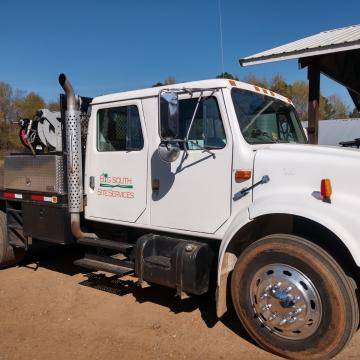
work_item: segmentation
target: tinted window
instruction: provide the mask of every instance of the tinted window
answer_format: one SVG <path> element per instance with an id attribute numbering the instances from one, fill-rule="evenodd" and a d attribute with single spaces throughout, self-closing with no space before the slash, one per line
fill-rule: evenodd
<path id="1" fill-rule="evenodd" d="M 215 149 L 224 148 L 226 144 L 226 138 L 224 129 L 219 110 L 218 104 L 215 97 L 209 97 L 202 100 L 201 101 L 197 110 L 189 136 L 189 140 L 188 149 L 198 150 L 202 147 Z M 179 100 L 179 128 L 180 138 L 186 138 L 187 132 L 189 128 L 193 114 L 195 110 L 198 99 L 198 98 Z"/>
<path id="2" fill-rule="evenodd" d="M 98 131 L 97 142 L 97 147 L 98 151 L 106 152 L 109 151 L 121 151 L 142 150 L 144 143 L 140 120 L 138 109 L 134 104 L 130 106 L 118 107 L 114 108 L 100 109 L 97 115 L 97 127 Z"/>

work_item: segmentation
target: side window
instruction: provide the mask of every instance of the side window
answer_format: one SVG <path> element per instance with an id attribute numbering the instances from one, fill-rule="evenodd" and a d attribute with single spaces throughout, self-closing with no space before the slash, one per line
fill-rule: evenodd
<path id="1" fill-rule="evenodd" d="M 97 114 L 97 150 L 101 152 L 118 151 L 128 151 L 141 150 L 144 145 L 144 141 L 141 126 L 138 108 L 134 105 L 127 106 L 112 108 L 100 109 Z"/>
<path id="2" fill-rule="evenodd" d="M 217 101 L 215 97 L 209 97 L 201 100 L 189 135 L 189 141 L 188 148 L 192 150 L 198 150 L 202 147 L 216 149 L 221 149 L 225 147 L 226 143 L 226 137 Z M 185 139 L 195 109 L 198 98 L 193 98 L 189 99 L 184 99 L 179 101 L 179 117 L 180 137 Z"/>

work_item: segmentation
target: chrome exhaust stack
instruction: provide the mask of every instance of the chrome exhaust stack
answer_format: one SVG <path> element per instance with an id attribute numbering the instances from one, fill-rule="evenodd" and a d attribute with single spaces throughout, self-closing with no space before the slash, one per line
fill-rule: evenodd
<path id="1" fill-rule="evenodd" d="M 96 237 L 96 234 L 91 234 L 83 233 L 80 226 L 80 214 L 83 210 L 83 181 L 81 142 L 80 106 L 78 97 L 76 96 L 72 86 L 65 74 L 59 74 L 59 82 L 65 93 L 67 101 L 67 105 L 65 115 L 66 145 L 67 159 L 67 175 L 68 197 L 68 206 L 71 217 L 71 229 L 73 236 L 77 239 L 84 237 Z"/>

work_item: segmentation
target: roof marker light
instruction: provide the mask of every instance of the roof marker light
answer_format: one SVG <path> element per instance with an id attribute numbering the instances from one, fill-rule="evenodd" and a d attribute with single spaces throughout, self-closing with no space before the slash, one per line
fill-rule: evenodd
<path id="1" fill-rule="evenodd" d="M 258 86 L 254 86 L 254 87 L 256 91 L 260 92 L 260 88 Z"/>
<path id="2" fill-rule="evenodd" d="M 236 81 L 231 79 L 229 81 L 230 85 L 235 86 L 236 86 Z"/>

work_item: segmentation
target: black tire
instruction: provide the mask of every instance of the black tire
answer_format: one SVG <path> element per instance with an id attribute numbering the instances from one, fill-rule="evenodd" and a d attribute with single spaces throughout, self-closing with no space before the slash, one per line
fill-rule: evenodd
<path id="1" fill-rule="evenodd" d="M 6 213 L 0 210 L 0 269 L 14 265 L 18 264 L 24 257 L 26 253 L 24 249 L 14 247 L 9 244 L 9 240 L 13 237 L 15 238 L 14 234 L 10 232 L 7 232 L 7 224 Z"/>
<path id="2" fill-rule="evenodd" d="M 231 290 L 234 307 L 243 325 L 250 335 L 261 347 L 280 356 L 291 359 L 330 359 L 340 352 L 350 340 L 356 330 L 359 323 L 359 309 L 353 281 L 344 272 L 335 260 L 324 250 L 308 240 L 295 236 L 283 234 L 277 234 L 264 237 L 250 245 L 239 257 L 235 266 L 232 276 Z M 287 301 L 295 298 L 290 292 L 297 292 L 305 297 Z M 311 310 L 315 315 L 315 320 L 306 318 Z M 303 312 L 299 315 L 294 315 L 293 309 Z M 310 281 L 300 282 L 301 276 Z M 284 323 L 280 323 L 290 318 L 292 322 Z M 304 300 L 303 304 L 297 308 L 296 300 L 300 304 Z M 294 284 L 299 286 L 288 286 L 289 282 Z M 315 296 L 315 300 L 308 300 Z M 277 282 L 274 286 L 272 281 Z M 294 330 L 296 326 L 300 328 Z"/>

